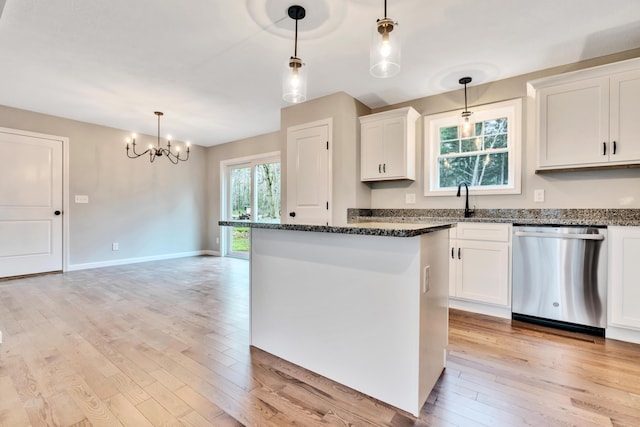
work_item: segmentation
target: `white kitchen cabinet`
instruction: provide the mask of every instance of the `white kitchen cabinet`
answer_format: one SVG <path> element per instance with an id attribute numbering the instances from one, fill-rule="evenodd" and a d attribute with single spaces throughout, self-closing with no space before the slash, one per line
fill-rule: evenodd
<path id="1" fill-rule="evenodd" d="M 511 224 L 477 223 L 459 223 L 456 228 L 450 234 L 450 269 L 450 307 L 479 312 L 502 317 L 510 317 L 510 252 Z"/>
<path id="2" fill-rule="evenodd" d="M 415 180 L 415 125 L 419 115 L 416 110 L 411 107 L 398 109 L 360 117 L 361 129 L 361 181 L 371 181 L 398 180 L 402 179 Z"/>
<path id="3" fill-rule="evenodd" d="M 606 333 L 607 337 L 640 343 L 640 262 L 640 227 L 608 227 L 608 323 Z"/>
<path id="4" fill-rule="evenodd" d="M 634 164 L 640 164 L 640 124 L 636 118 L 640 113 L 640 60 L 631 60 L 538 80 L 529 83 L 530 94 L 536 99 L 538 155 L 538 171 L 572 168 L 605 167 L 618 167 Z"/>

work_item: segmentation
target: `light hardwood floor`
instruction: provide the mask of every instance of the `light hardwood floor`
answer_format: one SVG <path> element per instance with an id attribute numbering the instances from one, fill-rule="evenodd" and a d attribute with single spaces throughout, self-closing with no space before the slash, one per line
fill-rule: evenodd
<path id="1" fill-rule="evenodd" d="M 82 271 L 0 282 L 0 328 L 5 338 L 0 347 L 0 426 L 227 426 L 248 425 L 271 426 L 292 425 L 475 426 L 564 425 L 587 426 L 640 426 L 640 346 L 558 331 L 451 310 L 448 366 L 417 419 L 384 404 L 261 351 L 248 347 L 248 262 L 239 260 L 211 257 L 190 258 Z"/>

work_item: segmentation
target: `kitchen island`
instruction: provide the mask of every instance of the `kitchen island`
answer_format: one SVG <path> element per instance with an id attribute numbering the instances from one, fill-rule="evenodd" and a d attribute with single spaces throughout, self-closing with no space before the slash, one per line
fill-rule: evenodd
<path id="1" fill-rule="evenodd" d="M 340 227 L 232 222 L 222 221 L 219 225 L 251 227 L 251 345 L 261 349 L 417 416 L 445 366 L 448 326 L 448 230 L 452 224 L 389 224 L 371 223 Z"/>

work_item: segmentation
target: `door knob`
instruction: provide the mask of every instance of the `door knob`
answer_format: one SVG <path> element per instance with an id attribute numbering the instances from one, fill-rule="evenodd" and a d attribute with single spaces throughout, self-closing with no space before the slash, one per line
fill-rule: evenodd
<path id="1" fill-rule="evenodd" d="M 57 210 L 53 213 L 57 216 L 61 215 L 62 212 L 58 210 Z"/>
<path id="2" fill-rule="evenodd" d="M 295 210 L 294 212 L 290 212 L 289 215 L 291 217 L 295 217 L 296 215 Z"/>

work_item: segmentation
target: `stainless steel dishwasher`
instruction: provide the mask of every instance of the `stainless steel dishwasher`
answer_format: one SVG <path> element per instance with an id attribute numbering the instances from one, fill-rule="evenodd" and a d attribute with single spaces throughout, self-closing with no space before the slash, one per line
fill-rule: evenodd
<path id="1" fill-rule="evenodd" d="M 604 336 L 604 329 L 606 324 L 607 262 L 607 228 L 586 227 L 525 226 L 513 226 L 513 234 L 512 319 L 527 321 Z"/>

